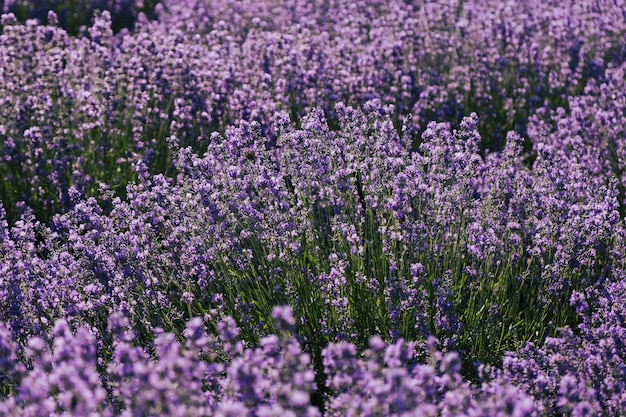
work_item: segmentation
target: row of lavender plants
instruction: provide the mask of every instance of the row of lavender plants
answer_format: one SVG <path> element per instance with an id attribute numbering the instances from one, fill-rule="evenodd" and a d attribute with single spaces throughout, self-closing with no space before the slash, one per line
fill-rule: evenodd
<path id="1" fill-rule="evenodd" d="M 0 132 L 2 139 L 0 253 L 0 415 L 109 415 L 113 416 L 442 415 L 623 415 L 626 411 L 624 242 L 623 191 L 626 186 L 624 56 L 623 2 L 522 3 L 507 2 L 267 2 L 161 2 L 154 21 L 139 13 L 133 26 L 114 34 L 113 13 L 102 12 L 76 37 L 70 36 L 55 13 L 47 13 L 47 24 L 2 16 Z"/>
<path id="2" fill-rule="evenodd" d="M 19 7 L 42 19 L 47 4 L 56 5 L 45 26 L 33 20 L 20 24 L 8 14 L 3 18 L 0 54 L 2 60 L 0 124 L 2 166 L 0 195 L 11 222 L 16 220 L 24 203 L 32 208 L 38 218 L 49 221 L 53 213 L 66 211 L 71 204 L 67 190 L 72 186 L 88 196 L 96 195 L 99 182 L 105 182 L 122 196 L 127 183 L 137 178 L 132 165 L 144 160 L 153 173 L 167 173 L 172 163 L 166 140 L 172 133 L 199 153 L 204 151 L 212 131 L 223 132 L 241 119 L 258 122 L 269 131 L 275 111 L 287 111 L 296 127 L 312 108 L 322 108 L 333 129 L 338 122 L 334 107 L 338 101 L 357 108 L 373 98 L 393 107 L 392 122 L 399 131 L 405 117 L 411 114 L 413 150 L 418 147 L 429 120 L 454 123 L 475 111 L 483 121 L 479 127 L 485 148 L 502 150 L 508 130 L 514 130 L 527 139 L 529 118 L 562 108 L 570 111 L 570 98 L 581 95 L 591 79 L 599 86 L 607 82 L 606 69 L 619 67 L 626 56 L 626 18 L 622 2 L 613 0 L 560 2 L 474 1 L 324 1 L 306 2 L 273 0 L 241 2 L 167 0 L 154 6 L 151 2 L 99 1 L 41 2 L 5 1 L 4 12 Z M 60 15 L 69 3 L 77 10 L 105 10 L 75 38 L 63 28 Z M 133 30 L 112 31 L 121 26 L 118 16 L 124 9 L 133 18 Z M 152 9 L 151 20 L 138 11 Z M 530 150 L 533 142 L 526 140 L 525 149 Z"/>
<path id="3" fill-rule="evenodd" d="M 577 408 L 619 415 L 624 405 L 620 304 L 624 225 L 618 214 L 617 182 L 591 173 L 582 140 L 566 149 L 543 143 L 531 170 L 521 160 L 521 138 L 510 133 L 505 151 L 480 158 L 476 116 L 464 118 L 457 131 L 433 122 L 426 131 L 419 152 L 411 153 L 380 102 L 369 102 L 362 111 L 338 104 L 340 130 L 330 131 L 321 111 L 308 114 L 299 130 L 291 126 L 287 114 L 279 112 L 273 127 L 280 133 L 274 146 L 254 122 L 214 135 L 203 157 L 169 137 L 179 175 L 173 180 L 138 166 L 138 181 L 129 186 L 124 200 L 102 186 L 102 205 L 70 188 L 74 207 L 45 226 L 28 211 L 11 227 L 4 220 L 2 249 L 5 406 L 22 412 L 107 412 L 134 415 L 172 414 L 165 404 L 205 416 L 232 405 L 234 415 L 273 415 L 265 407 L 289 407 L 297 416 L 321 402 L 329 415 L 392 414 L 403 410 L 458 413 L 472 409 L 511 412 L 520 405 L 529 413 L 553 415 Z M 191 340 L 189 326 L 209 333 L 244 357 L 241 364 L 212 345 L 200 357 L 190 345 L 182 349 L 176 340 Z M 289 348 L 272 345 L 285 326 L 271 321 L 274 306 L 288 304 L 292 310 L 281 310 L 292 330 Z M 63 353 L 73 336 L 83 340 L 85 353 Z M 206 361 L 218 370 L 190 377 L 198 361 Z M 266 356 L 295 354 L 301 359 L 270 359 Z M 305 371 L 306 378 L 293 370 L 278 371 L 282 365 Z M 485 378 L 484 385 L 471 387 L 460 375 L 477 383 Z M 53 382 L 38 388 L 43 374 Z M 558 327 L 572 325 L 556 340 Z M 440 341 L 443 353 L 437 353 L 433 337 Z M 179 396 L 203 391 L 206 397 Z M 46 346 L 61 353 L 42 353 Z"/>

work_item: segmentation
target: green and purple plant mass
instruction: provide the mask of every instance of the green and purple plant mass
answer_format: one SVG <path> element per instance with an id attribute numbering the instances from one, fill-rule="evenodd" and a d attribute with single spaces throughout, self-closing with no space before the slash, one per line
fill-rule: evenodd
<path id="1" fill-rule="evenodd" d="M 626 416 L 626 3 L 622 0 L 383 0 L 169 0 L 33 1 L 2 1 L 0 28 L 0 416 L 162 417 L 517 416 Z"/>

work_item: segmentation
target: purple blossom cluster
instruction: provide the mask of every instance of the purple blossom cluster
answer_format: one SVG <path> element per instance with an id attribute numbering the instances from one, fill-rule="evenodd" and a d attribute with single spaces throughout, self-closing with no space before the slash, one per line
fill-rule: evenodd
<path id="1" fill-rule="evenodd" d="M 624 374 L 626 367 L 624 352 L 624 339 L 625 335 L 623 298 L 625 294 L 624 273 L 620 271 L 614 278 L 597 288 L 590 289 L 582 293 L 576 292 L 572 293 L 571 302 L 583 320 L 575 329 L 565 328 L 558 337 L 547 338 L 542 348 L 530 342 L 516 352 L 510 352 L 505 355 L 503 362 L 503 370 L 491 373 L 490 378 L 494 380 L 505 381 L 514 385 L 533 397 L 540 408 L 546 415 L 570 415 L 575 416 L 594 415 L 619 416 L 626 410 Z"/>
<path id="2" fill-rule="evenodd" d="M 56 321 L 50 344 L 35 336 L 28 340 L 24 355 L 31 360 L 27 368 L 16 361 L 16 349 L 5 326 L 0 328 L 2 351 L 2 377 L 16 381 L 16 394 L 0 401 L 0 412 L 4 415 L 36 416 L 51 415 L 78 416 L 280 416 L 320 416 L 320 410 L 311 404 L 311 396 L 316 387 L 310 357 L 293 336 L 294 318 L 290 307 L 275 307 L 272 314 L 278 333 L 263 338 L 257 348 L 246 347 L 238 338 L 239 330 L 229 316 L 220 322 L 218 337 L 208 334 L 200 317 L 189 320 L 184 331 L 185 343 L 181 344 L 173 334 L 162 332 L 155 337 L 151 352 L 133 345 L 133 333 L 127 321 L 119 313 L 110 316 L 108 329 L 111 359 L 103 372 L 96 353 L 99 341 L 90 328 L 82 326 L 73 333 L 65 320 Z M 324 352 L 324 368 L 328 374 L 330 391 L 328 395 L 325 416 L 377 415 L 403 415 L 536 416 L 542 405 L 510 383 L 485 383 L 479 391 L 463 381 L 457 353 L 440 353 L 433 338 L 427 352 L 401 340 L 389 345 L 379 337 L 371 337 L 369 348 L 359 356 L 354 345 L 346 342 L 329 345 Z M 415 364 L 415 358 L 420 352 L 428 358 L 428 364 Z"/>
<path id="3" fill-rule="evenodd" d="M 625 111 L 626 6 L 623 1 L 523 2 L 503 1 L 253 1 L 167 0 L 155 5 L 155 16 L 132 12 L 134 24 L 118 32 L 115 10 L 141 10 L 148 2 L 104 4 L 77 36 L 64 29 L 61 15 L 46 9 L 46 17 L 20 23 L 14 14 L 2 14 L 0 26 L 0 275 L 0 415 L 47 416 L 279 416 L 496 416 L 625 415 L 625 358 L 626 176 Z M 12 2 L 28 8 L 36 2 Z"/>
<path id="4" fill-rule="evenodd" d="M 184 331 L 185 342 L 181 343 L 174 334 L 161 332 L 156 335 L 149 351 L 134 345 L 133 331 L 122 314 L 113 314 L 109 317 L 107 354 L 111 360 L 104 364 L 97 352 L 102 342 L 89 327 L 81 327 L 72 332 L 68 322 L 62 319 L 55 323 L 50 344 L 38 337 L 29 338 L 24 351 L 29 366 L 23 366 L 16 360 L 17 350 L 6 327 L 1 327 L 2 343 L 2 376 L 15 381 L 16 393 L 0 402 L 0 414 L 5 415 L 36 416 L 62 415 L 67 416 L 275 416 L 281 415 L 302 416 L 320 416 L 319 410 L 310 404 L 310 396 L 315 387 L 313 370 L 310 366 L 310 358 L 291 335 L 294 323 L 290 308 L 275 308 L 274 315 L 279 333 L 262 338 L 259 348 L 246 348 L 238 338 L 239 330 L 229 316 L 220 322 L 218 337 L 207 334 L 203 320 L 199 317 L 189 320 Z"/>

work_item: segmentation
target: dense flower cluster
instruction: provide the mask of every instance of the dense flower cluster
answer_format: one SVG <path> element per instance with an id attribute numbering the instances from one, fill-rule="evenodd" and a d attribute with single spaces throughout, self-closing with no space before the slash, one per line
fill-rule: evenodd
<path id="1" fill-rule="evenodd" d="M 138 2 L 89 3 L 95 17 L 76 37 L 67 32 L 55 11 L 46 11 L 46 23 L 2 14 L 0 41 L 0 383 L 0 415 L 153 416 L 389 416 L 393 415 L 496 416 L 623 415 L 626 411 L 625 251 L 626 129 L 626 5 L 619 1 L 528 2 L 500 1 L 249 1 L 239 2 L 166 0 L 156 5 L 150 21 Z M 115 13 L 131 13 L 134 24 L 118 32 Z"/>
<path id="2" fill-rule="evenodd" d="M 112 315 L 108 326 L 112 338 L 111 359 L 104 376 L 100 376 L 94 334 L 84 326 L 73 335 L 64 319 L 54 325 L 52 350 L 41 338 L 33 337 L 28 342 L 25 355 L 33 360 L 28 370 L 15 364 L 15 350 L 5 328 L 0 326 L 3 346 L 3 375 L 19 382 L 18 394 L 0 402 L 1 415 L 144 416 L 320 416 L 320 410 L 310 404 L 310 397 L 315 388 L 314 373 L 310 366 L 310 358 L 291 333 L 295 323 L 290 307 L 276 307 L 272 314 L 280 334 L 263 337 L 258 348 L 246 348 L 237 338 L 239 330 L 229 316 L 220 323 L 218 337 L 207 335 L 201 317 L 187 322 L 184 346 L 170 332 L 156 335 L 152 354 L 132 345 L 132 330 L 120 315 Z M 457 353 L 443 354 L 432 346 L 428 354 L 430 364 L 412 365 L 416 350 L 414 344 L 401 341 L 388 345 L 378 337 L 372 337 L 369 348 L 360 359 L 352 343 L 331 344 L 324 352 L 324 364 L 330 380 L 331 398 L 326 411 L 327 416 L 366 415 L 457 415 L 488 416 L 501 415 L 534 416 L 539 409 L 530 397 L 511 385 L 484 385 L 481 391 L 473 389 L 462 380 Z"/>

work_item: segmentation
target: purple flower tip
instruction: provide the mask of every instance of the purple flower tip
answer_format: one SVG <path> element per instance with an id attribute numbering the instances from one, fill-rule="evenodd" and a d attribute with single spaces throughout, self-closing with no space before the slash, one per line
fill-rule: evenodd
<path id="1" fill-rule="evenodd" d="M 274 321 L 277 330 L 292 330 L 295 326 L 295 319 L 293 313 L 293 309 L 289 306 L 275 306 L 272 311 L 271 317 Z"/>

